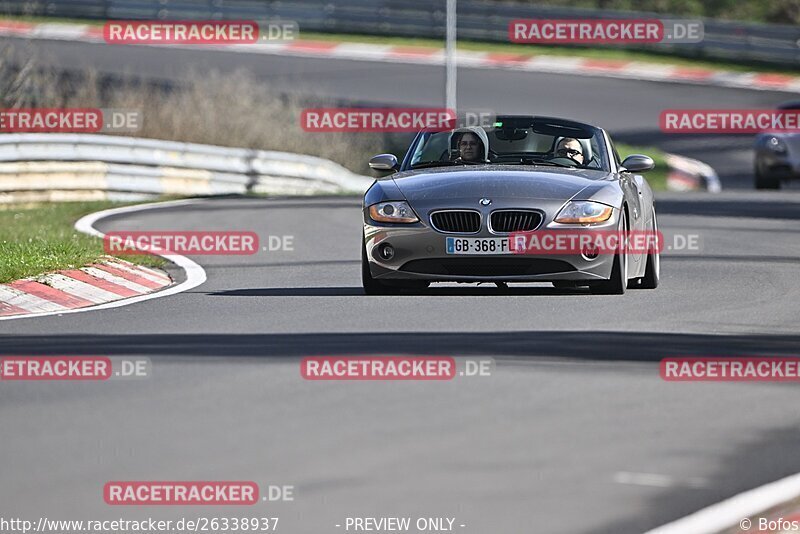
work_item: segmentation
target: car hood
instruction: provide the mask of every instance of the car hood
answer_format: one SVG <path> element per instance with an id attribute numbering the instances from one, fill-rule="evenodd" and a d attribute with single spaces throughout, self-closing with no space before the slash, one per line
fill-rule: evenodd
<path id="1" fill-rule="evenodd" d="M 462 200 L 474 201 L 484 197 L 494 200 L 505 199 L 515 199 L 568 200 L 589 186 L 598 185 L 598 181 L 611 181 L 611 175 L 604 171 L 542 167 L 538 166 L 486 166 L 478 169 L 459 167 L 447 167 L 405 172 L 391 177 L 407 200 L 413 205 Z"/>

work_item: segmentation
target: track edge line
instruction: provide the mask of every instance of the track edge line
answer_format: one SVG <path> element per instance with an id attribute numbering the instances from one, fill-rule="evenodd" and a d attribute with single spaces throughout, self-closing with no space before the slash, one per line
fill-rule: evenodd
<path id="1" fill-rule="evenodd" d="M 86 312 L 117 308 L 149 300 L 181 293 L 199 286 L 208 279 L 204 269 L 198 264 L 185 256 L 174 254 L 156 254 L 183 269 L 187 279 L 180 283 L 155 292 L 87 307 L 58 311 L 37 313 L 0 317 L 0 321 L 26 319 Z M 102 239 L 105 235 L 94 227 L 96 223 L 105 218 L 117 215 L 194 203 L 199 202 L 199 199 L 183 199 L 172 201 L 158 202 L 108 209 L 86 215 L 77 221 L 74 226 L 77 231 Z"/>
<path id="2" fill-rule="evenodd" d="M 800 473 L 798 473 L 739 494 L 718 503 L 702 509 L 680 519 L 646 532 L 645 534 L 715 534 L 723 530 L 734 526 L 742 520 L 769 509 L 784 502 L 800 496 Z"/>

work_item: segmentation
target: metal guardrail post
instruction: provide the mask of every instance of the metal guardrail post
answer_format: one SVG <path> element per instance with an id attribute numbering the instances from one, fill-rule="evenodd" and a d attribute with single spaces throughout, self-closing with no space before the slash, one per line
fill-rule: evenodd
<path id="1" fill-rule="evenodd" d="M 259 180 L 259 175 L 255 168 L 255 162 L 258 157 L 258 151 L 253 149 L 249 149 L 246 158 L 247 168 L 246 175 L 248 179 L 246 186 L 246 193 L 252 193 Z"/>

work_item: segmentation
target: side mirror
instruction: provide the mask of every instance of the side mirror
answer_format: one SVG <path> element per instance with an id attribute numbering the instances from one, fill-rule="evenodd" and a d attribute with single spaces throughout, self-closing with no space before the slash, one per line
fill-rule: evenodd
<path id="1" fill-rule="evenodd" d="M 622 172 L 645 172 L 654 168 L 655 164 L 653 159 L 645 155 L 636 154 L 626 157 L 622 163 Z"/>
<path id="2" fill-rule="evenodd" d="M 372 157 L 369 161 L 369 167 L 374 170 L 383 171 L 394 171 L 399 168 L 398 159 L 392 154 L 380 154 Z"/>

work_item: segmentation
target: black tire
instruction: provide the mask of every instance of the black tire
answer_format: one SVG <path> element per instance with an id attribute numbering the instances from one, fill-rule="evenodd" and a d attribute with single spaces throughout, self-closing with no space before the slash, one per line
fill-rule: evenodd
<path id="1" fill-rule="evenodd" d="M 775 190 L 780 189 L 781 185 L 780 179 L 767 174 L 762 171 L 759 165 L 756 165 L 755 170 L 755 188 L 759 190 Z"/>
<path id="2" fill-rule="evenodd" d="M 388 294 L 384 285 L 380 282 L 373 279 L 370 270 L 364 246 L 362 243 L 362 284 L 365 294 L 370 295 L 381 295 Z"/>
<path id="3" fill-rule="evenodd" d="M 608 280 L 591 285 L 590 290 L 593 294 L 610 295 L 620 295 L 624 294 L 628 284 L 627 275 L 628 256 L 626 251 L 618 250 L 615 254 L 610 278 Z M 623 207 L 621 214 L 620 226 L 619 231 L 627 233 L 627 218 Z"/>
<path id="4" fill-rule="evenodd" d="M 422 291 L 428 287 L 429 283 L 424 281 L 385 281 L 376 280 L 372 277 L 366 253 L 365 247 L 362 239 L 362 284 L 365 294 L 370 295 L 397 295 L 406 292 Z"/>
<path id="5" fill-rule="evenodd" d="M 637 289 L 655 289 L 658 287 L 660 280 L 660 251 L 657 249 L 648 253 L 646 267 L 644 276 L 636 280 L 637 284 L 633 287 Z M 653 226 L 652 231 L 657 234 L 658 230 L 656 215 L 654 209 L 653 214 Z"/>

